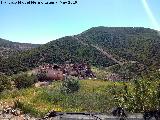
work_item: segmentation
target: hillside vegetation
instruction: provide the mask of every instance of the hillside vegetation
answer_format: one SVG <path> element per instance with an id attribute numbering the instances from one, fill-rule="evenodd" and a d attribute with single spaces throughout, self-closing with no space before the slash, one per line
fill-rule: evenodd
<path id="1" fill-rule="evenodd" d="M 18 48 L 18 50 L 22 48 L 19 52 L 4 52 L 7 56 L 5 57 L 1 54 L 0 63 L 0 102 L 8 104 L 12 103 L 14 107 L 19 108 L 25 113 L 31 114 L 35 116 L 42 116 L 52 110 L 66 112 L 91 112 L 110 113 L 114 107 L 123 107 L 129 112 L 143 112 L 157 109 L 160 105 L 160 38 L 158 31 L 146 28 L 134 28 L 128 27 L 124 28 L 120 27 L 95 27 L 83 32 L 80 34 L 72 36 L 67 36 L 50 42 L 32 49 L 22 49 L 26 47 L 18 47 L 20 43 L 12 43 L 6 45 L 6 41 L 0 41 L 0 48 L 5 48 L 9 50 Z M 37 75 L 32 74 L 32 69 L 44 63 L 54 64 L 55 63 L 63 65 L 67 65 L 66 62 L 79 64 L 85 62 L 90 64 L 91 68 L 95 74 L 97 78 L 86 78 L 82 80 L 72 76 L 68 75 L 64 77 L 64 80 L 54 81 L 43 81 L 43 86 L 39 80 Z M 42 79 L 46 75 L 42 74 Z"/>
<path id="2" fill-rule="evenodd" d="M 11 55 L 13 55 L 22 51 L 31 50 L 29 49 L 35 48 L 39 46 L 38 44 L 34 44 L 24 43 L 13 42 L 0 38 L 0 58 L 7 58 Z"/>
<path id="3" fill-rule="evenodd" d="M 128 112 L 142 112 L 145 110 L 149 110 L 154 109 L 158 107 L 160 103 L 159 102 L 160 97 L 158 95 L 160 94 L 159 87 L 160 84 L 159 81 L 152 82 L 150 81 L 141 79 L 141 80 L 136 81 L 131 83 L 115 82 L 104 81 L 100 80 L 86 80 L 80 81 L 80 87 L 79 91 L 72 93 L 67 94 L 63 94 L 60 90 L 61 87 L 63 82 L 54 82 L 49 86 L 48 87 L 36 88 L 32 87 L 14 91 L 3 92 L 0 96 L 0 101 L 3 102 L 7 102 L 8 104 L 14 101 L 18 101 L 18 105 L 17 107 L 21 108 L 25 113 L 29 113 L 35 116 L 42 116 L 49 111 L 53 110 L 57 111 L 68 112 L 93 112 L 110 113 L 112 108 L 119 106 L 121 106 L 125 108 Z"/>
<path id="4" fill-rule="evenodd" d="M 68 60 L 70 60 L 73 62 L 88 61 L 91 65 L 96 66 L 101 66 L 106 67 L 117 64 L 115 61 L 117 60 L 120 63 L 124 63 L 130 61 L 135 61 L 143 65 L 150 67 L 154 67 L 158 68 L 160 61 L 160 37 L 157 32 L 159 31 L 146 28 L 140 28 L 134 27 L 136 28 L 128 27 L 125 28 L 121 27 L 96 27 L 88 30 L 78 35 L 72 36 L 67 36 L 50 42 L 35 49 L 30 50 L 13 56 L 11 56 L 7 59 L 1 60 L 0 65 L 0 72 L 8 74 L 13 74 L 33 68 L 44 63 L 63 63 Z"/>

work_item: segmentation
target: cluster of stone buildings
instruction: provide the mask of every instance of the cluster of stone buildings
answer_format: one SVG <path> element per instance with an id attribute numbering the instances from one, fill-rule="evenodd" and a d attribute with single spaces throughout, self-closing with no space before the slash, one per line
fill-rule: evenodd
<path id="1" fill-rule="evenodd" d="M 48 81 L 49 80 L 65 80 L 63 79 L 67 76 L 71 76 L 78 77 L 80 79 L 90 78 L 94 78 L 96 77 L 94 73 L 92 72 L 91 67 L 91 66 L 85 63 L 71 64 L 73 63 L 68 63 L 64 64 L 59 64 L 61 65 L 55 64 L 44 64 L 32 70 L 32 73 L 37 75 L 40 74 L 45 74 Z"/>

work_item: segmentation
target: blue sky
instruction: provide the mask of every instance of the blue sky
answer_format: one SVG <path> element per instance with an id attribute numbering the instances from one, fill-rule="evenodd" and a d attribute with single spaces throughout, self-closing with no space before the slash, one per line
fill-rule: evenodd
<path id="1" fill-rule="evenodd" d="M 57 0 L 51 0 L 59 3 L 52 5 L 18 5 L 0 4 L 0 37 L 8 40 L 20 42 L 35 43 L 46 43 L 50 41 L 61 37 L 78 34 L 92 27 L 100 26 L 117 27 L 143 27 L 157 29 L 159 30 L 160 16 L 160 0 L 77 0 L 78 4 L 67 5 L 63 5 Z M 15 2 L 19 0 L 6 0 L 7 3 L 11 1 Z M 40 0 L 39 1 L 45 2 L 48 0 Z M 24 2 L 30 0 L 23 0 Z M 73 0 L 70 1 L 74 2 Z M 4 2 L 6 1 L 2 0 Z M 60 1 L 66 1 L 62 0 Z"/>

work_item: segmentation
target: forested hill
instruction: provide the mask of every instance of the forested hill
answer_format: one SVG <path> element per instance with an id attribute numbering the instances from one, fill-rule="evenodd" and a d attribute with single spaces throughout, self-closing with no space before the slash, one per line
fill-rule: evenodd
<path id="1" fill-rule="evenodd" d="M 0 57 L 5 57 L 6 58 L 10 55 L 17 53 L 19 53 L 21 51 L 29 50 L 33 48 L 35 48 L 39 46 L 38 44 L 34 44 L 24 43 L 13 42 L 0 38 Z"/>
<path id="2" fill-rule="evenodd" d="M 80 36 L 86 41 L 90 44 L 92 44 L 90 43 L 96 44 L 105 50 L 106 50 L 114 55 L 119 59 L 135 61 L 138 61 L 148 65 L 154 64 L 158 65 L 160 62 L 160 34 L 155 30 L 147 28 L 135 27 L 123 27 L 125 28 L 119 27 L 111 27 L 113 28 L 107 27 L 95 27 L 97 28 L 92 28 L 86 31 L 79 35 Z"/>
<path id="3" fill-rule="evenodd" d="M 5 60 L 1 60 L 0 67 L 0 72 L 9 73 L 16 73 L 20 71 L 25 71 L 45 62 L 48 63 L 62 63 L 69 60 L 73 62 L 86 61 L 93 65 L 100 66 L 109 66 L 117 63 L 122 63 L 130 61 L 137 61 L 146 65 L 151 66 L 158 66 L 160 62 L 160 37 L 156 31 L 151 29 L 146 28 L 130 27 L 95 27 L 83 32 L 80 34 L 73 36 L 67 36 L 50 42 L 37 48 L 21 53 L 15 56 L 12 56 Z"/>

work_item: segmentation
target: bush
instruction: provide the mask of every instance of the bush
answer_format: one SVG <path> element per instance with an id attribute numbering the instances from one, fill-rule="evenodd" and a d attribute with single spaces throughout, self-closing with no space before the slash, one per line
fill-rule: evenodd
<path id="1" fill-rule="evenodd" d="M 73 77 L 69 77 L 65 79 L 62 84 L 61 91 L 63 93 L 68 93 L 66 94 L 71 93 L 77 92 L 80 88 L 80 85 L 79 80 L 78 80 Z"/>
<path id="2" fill-rule="evenodd" d="M 157 109 L 159 107 L 160 103 L 160 91 L 159 86 L 160 88 L 159 81 L 156 83 L 147 79 L 139 78 L 137 79 L 136 79 L 131 83 L 125 83 L 122 85 L 117 85 L 115 82 L 113 87 L 113 85 L 107 86 L 106 90 L 108 95 L 113 100 L 109 103 L 112 104 L 113 102 L 113 107 L 120 107 L 118 106 L 125 108 L 127 111 L 136 113 L 141 112 Z"/>
<path id="3" fill-rule="evenodd" d="M 43 115 L 43 113 L 37 110 L 30 104 L 26 104 L 22 102 L 21 102 L 18 100 L 16 100 L 15 103 L 15 108 L 18 108 L 22 110 L 24 114 L 28 114 L 28 113 L 34 116 L 38 117 L 42 117 Z"/>
<path id="4" fill-rule="evenodd" d="M 3 90 L 11 89 L 11 84 L 10 80 L 6 75 L 0 74 L 0 92 L 5 91 Z"/>
<path id="5" fill-rule="evenodd" d="M 31 86 L 38 81 L 36 76 L 34 75 L 30 75 L 30 76 L 27 74 L 20 74 L 22 75 L 18 75 L 14 77 L 13 78 L 13 79 L 15 83 L 16 88 L 21 89 L 22 88 L 26 88 Z"/>
<path id="6" fill-rule="evenodd" d="M 47 79 L 46 73 L 44 72 L 40 72 L 36 75 L 39 82 L 40 81 L 43 82 L 41 81 L 46 81 Z"/>

